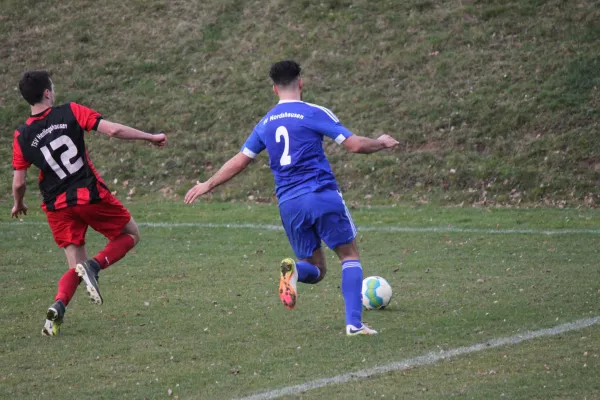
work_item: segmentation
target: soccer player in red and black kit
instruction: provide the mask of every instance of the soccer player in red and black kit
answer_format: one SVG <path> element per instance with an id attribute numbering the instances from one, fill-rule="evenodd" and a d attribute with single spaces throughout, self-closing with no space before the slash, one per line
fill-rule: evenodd
<path id="1" fill-rule="evenodd" d="M 11 216 L 16 217 L 27 212 L 24 197 L 26 186 L 26 171 L 32 164 L 40 169 L 39 184 L 43 199 L 42 208 L 45 212 L 55 240 L 60 248 L 64 248 L 69 268 L 59 281 L 55 303 L 48 308 L 42 335 L 57 336 L 67 307 L 81 280 L 85 282 L 88 293 L 93 303 L 102 304 L 103 300 L 98 287 L 98 272 L 118 261 L 137 244 L 140 238 L 138 227 L 125 207 L 111 193 L 91 163 L 84 142 L 84 133 L 94 130 L 109 136 L 125 140 L 146 140 L 159 147 L 163 147 L 167 140 L 165 133 L 150 134 L 119 124 L 104 120 L 99 113 L 76 103 L 54 106 L 55 95 L 53 84 L 47 71 L 26 71 L 18 85 L 23 97 L 31 106 L 31 116 L 14 132 L 13 151 L 13 187 L 14 205 Z M 85 236 L 88 226 L 104 235 L 109 241 L 106 247 L 94 257 L 89 260 L 85 247 Z"/>

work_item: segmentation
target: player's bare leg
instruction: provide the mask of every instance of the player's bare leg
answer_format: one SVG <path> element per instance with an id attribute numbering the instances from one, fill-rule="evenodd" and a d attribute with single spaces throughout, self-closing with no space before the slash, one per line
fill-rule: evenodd
<path id="1" fill-rule="evenodd" d="M 55 303 L 48 308 L 46 315 L 46 320 L 42 331 L 42 335 L 47 336 L 55 336 L 59 334 L 61 324 L 63 323 L 66 307 L 74 294 L 79 283 L 80 279 L 74 268 L 78 263 L 87 260 L 87 254 L 85 246 L 68 245 L 64 248 L 69 268 L 58 283 L 58 291 L 55 298 Z"/>
<path id="2" fill-rule="evenodd" d="M 77 264 L 84 261 L 88 259 L 87 251 L 85 246 L 68 245 L 68 246 L 64 248 L 65 254 L 70 269 L 71 268 L 75 268 Z"/>
<path id="3" fill-rule="evenodd" d="M 305 261 L 310 263 L 318 268 L 320 272 L 319 276 L 316 280 L 310 283 L 315 284 L 323 280 L 326 274 L 326 261 L 325 254 L 323 248 L 319 248 L 314 251 L 312 256 L 308 258 L 297 260 L 300 261 Z"/>
<path id="4" fill-rule="evenodd" d="M 344 297 L 346 312 L 346 332 L 348 336 L 365 335 L 376 335 L 378 332 L 370 328 L 362 322 L 362 268 L 358 248 L 354 239 L 352 242 L 337 247 L 334 250 L 342 263 L 342 293 Z"/>
<path id="5" fill-rule="evenodd" d="M 132 217 L 130 220 L 125 226 L 122 232 L 122 234 L 126 234 L 132 237 L 134 241 L 134 245 L 138 245 L 137 244 L 140 240 L 140 234 L 138 225 L 136 223 Z"/>

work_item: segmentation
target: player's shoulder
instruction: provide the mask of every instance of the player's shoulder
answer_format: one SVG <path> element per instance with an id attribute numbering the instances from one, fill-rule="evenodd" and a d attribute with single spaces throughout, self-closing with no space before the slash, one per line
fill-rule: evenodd
<path id="1" fill-rule="evenodd" d="M 27 126 L 26 124 L 21 124 L 15 129 L 14 134 L 14 138 L 16 138 L 20 136 L 26 130 Z"/>
<path id="2" fill-rule="evenodd" d="M 68 102 L 63 104 L 53 106 L 52 109 L 52 114 L 74 114 L 75 110 L 76 107 L 80 107 L 80 105 L 76 103 L 72 102 Z"/>
<path id="3" fill-rule="evenodd" d="M 76 102 L 71 101 L 71 102 L 66 103 L 61 105 L 62 109 L 69 110 L 73 111 L 74 112 L 79 109 L 84 109 L 88 108 L 86 106 Z"/>
<path id="4" fill-rule="evenodd" d="M 262 132 L 265 128 L 265 125 L 268 123 L 270 114 L 272 110 L 271 110 L 261 118 L 254 128 L 254 131 L 258 132 Z"/>
<path id="5" fill-rule="evenodd" d="M 268 111 L 259 121 L 256 125 L 254 129 L 255 131 L 260 132 L 264 131 L 267 127 L 269 122 L 277 118 L 272 116 L 279 114 L 282 110 L 277 107 L 281 104 L 277 104 Z"/>
<path id="6" fill-rule="evenodd" d="M 14 132 L 14 138 L 16 139 L 21 137 L 22 138 L 27 136 L 33 129 L 31 126 L 30 118 L 28 118 L 25 122 L 18 125 Z"/>
<path id="7" fill-rule="evenodd" d="M 80 106 L 80 105 L 74 102 L 66 102 L 68 103 L 61 104 L 57 106 L 53 106 L 53 109 L 56 111 L 62 111 L 72 109 L 75 105 L 75 107 Z"/>
<path id="8" fill-rule="evenodd" d="M 75 102 L 71 101 L 60 106 L 58 107 L 62 107 L 62 109 L 66 110 L 70 110 L 75 113 L 81 111 L 93 111 L 91 108 L 85 105 Z"/>
<path id="9" fill-rule="evenodd" d="M 313 112 L 313 115 L 322 118 L 329 119 L 336 123 L 340 122 L 339 121 L 337 117 L 330 109 L 320 105 L 312 103 L 305 102 L 304 104 Z"/>

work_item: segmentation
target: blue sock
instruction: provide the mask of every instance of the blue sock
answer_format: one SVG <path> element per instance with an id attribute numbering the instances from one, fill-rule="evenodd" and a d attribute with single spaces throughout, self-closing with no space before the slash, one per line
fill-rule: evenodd
<path id="1" fill-rule="evenodd" d="M 297 261 L 296 266 L 298 273 L 298 281 L 305 283 L 311 284 L 316 282 L 320 276 L 320 272 L 319 268 L 312 264 L 306 261 Z"/>
<path id="2" fill-rule="evenodd" d="M 361 327 L 362 323 L 362 290 L 363 272 L 360 260 L 347 260 L 342 263 L 342 293 L 345 301 L 346 319 L 346 325 L 352 325 L 357 328 Z"/>

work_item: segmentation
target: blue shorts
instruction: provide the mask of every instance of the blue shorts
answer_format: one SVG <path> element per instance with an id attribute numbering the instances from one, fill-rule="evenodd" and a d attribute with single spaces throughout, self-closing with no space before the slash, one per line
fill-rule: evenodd
<path id="1" fill-rule="evenodd" d="M 286 201 L 279 205 L 281 219 L 290 243 L 297 258 L 304 259 L 311 257 L 314 251 L 321 247 L 321 240 L 323 240 L 329 248 L 334 249 L 341 245 L 351 243 L 356 235 L 356 229 L 340 192 L 331 190 L 316 192 L 311 192 Z"/>

